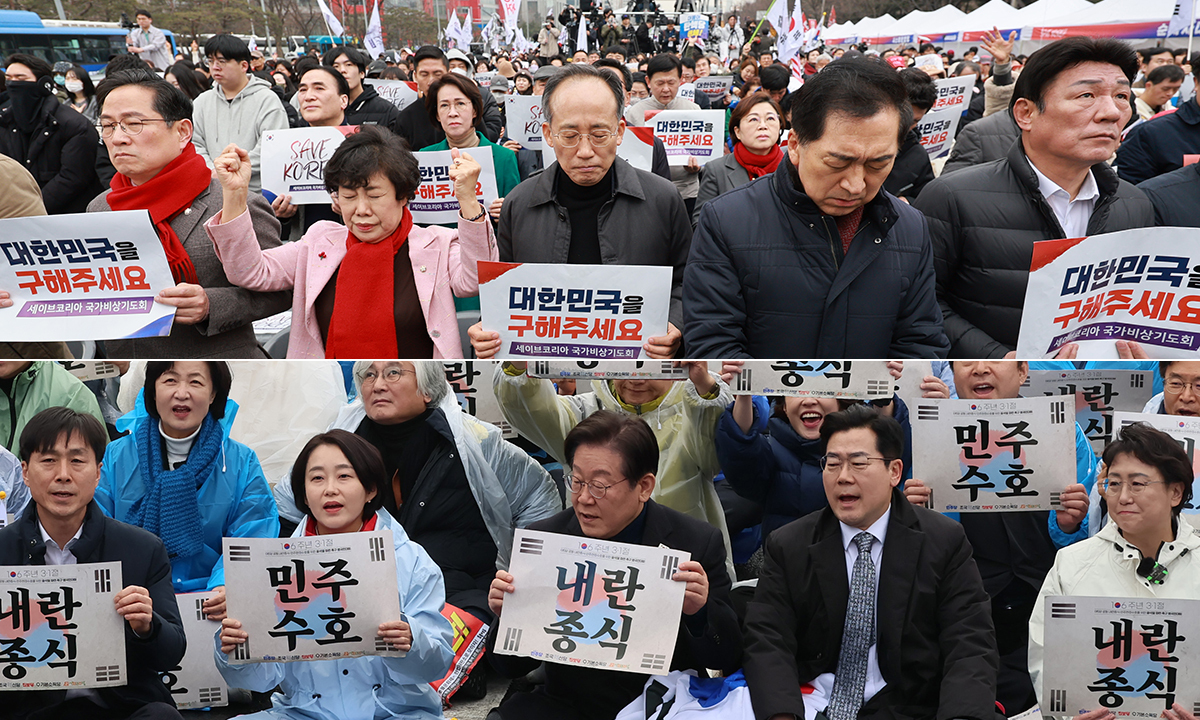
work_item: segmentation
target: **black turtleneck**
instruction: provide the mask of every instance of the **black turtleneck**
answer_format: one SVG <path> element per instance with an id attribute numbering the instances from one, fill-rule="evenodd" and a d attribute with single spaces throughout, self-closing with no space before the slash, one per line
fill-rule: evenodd
<path id="1" fill-rule="evenodd" d="M 573 182 L 559 166 L 557 173 L 556 201 L 569 212 L 571 238 L 568 256 L 568 264 L 602 264 L 598 230 L 598 216 L 601 209 L 612 197 L 615 168 L 615 162 L 603 178 L 593 186 L 581 186 Z"/>
<path id="2" fill-rule="evenodd" d="M 427 421 L 433 410 L 427 408 L 423 413 L 409 420 L 393 425 L 383 425 L 366 418 L 357 432 L 380 450 L 391 482 L 384 492 L 384 506 L 394 517 L 399 517 L 398 507 L 410 497 L 420 473 L 440 440 L 438 433 Z"/>

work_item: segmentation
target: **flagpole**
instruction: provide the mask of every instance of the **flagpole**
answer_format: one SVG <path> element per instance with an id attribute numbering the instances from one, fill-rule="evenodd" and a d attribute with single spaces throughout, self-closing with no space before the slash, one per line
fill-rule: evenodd
<path id="1" fill-rule="evenodd" d="M 1189 32 L 1187 52 L 1187 60 L 1190 64 L 1192 54 L 1194 30 L 1196 20 L 1195 13 L 1195 8 L 1196 0 L 1189 0 L 1192 4 L 1192 11 L 1189 26 Z"/>
<path id="2" fill-rule="evenodd" d="M 752 43 L 754 38 L 758 35 L 762 25 L 770 15 L 775 3 L 780 0 L 773 0 L 773 1 L 760 21 L 751 36 L 747 41 L 747 43 Z M 741 52 L 739 48 L 739 58 Z"/>

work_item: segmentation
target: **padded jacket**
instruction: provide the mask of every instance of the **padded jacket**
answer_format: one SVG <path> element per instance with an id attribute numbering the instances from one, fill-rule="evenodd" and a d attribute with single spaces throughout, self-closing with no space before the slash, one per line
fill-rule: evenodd
<path id="1" fill-rule="evenodd" d="M 1200 185 L 1200 162 L 1157 176 L 1138 184 L 1138 188 L 1146 194 L 1153 206 L 1156 224 L 1160 226 L 1181 227 L 1200 227 L 1200 203 L 1196 202 Z"/>
<path id="2" fill-rule="evenodd" d="M 948 160 L 943 167 L 942 176 L 962 169 L 1004 158 L 1021 132 L 1007 109 L 973 122 L 962 130 L 958 135 Z"/>
<path id="3" fill-rule="evenodd" d="M 1117 151 L 1114 164 L 1121 178 L 1135 184 L 1184 166 L 1185 155 L 1200 153 L 1200 99 L 1194 99 L 1180 105 L 1177 111 L 1154 118 L 1132 128 Z"/>

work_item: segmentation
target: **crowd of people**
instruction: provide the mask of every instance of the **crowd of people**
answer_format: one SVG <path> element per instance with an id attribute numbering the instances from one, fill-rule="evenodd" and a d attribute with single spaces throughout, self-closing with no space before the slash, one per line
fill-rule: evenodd
<path id="1" fill-rule="evenodd" d="M 305 364 L 298 379 L 273 364 L 179 360 L 122 365 L 120 379 L 85 385 L 53 361 L 1 362 L 0 485 L 10 522 L 0 533 L 0 565 L 52 565 L 120 560 L 125 574 L 113 604 L 126 626 L 128 684 L 80 691 L 28 690 L 8 694 L 7 712 L 20 720 L 66 717 L 180 718 L 158 674 L 176 666 L 186 649 L 174 593 L 213 591 L 202 612 L 222 625 L 212 645 L 213 661 L 229 687 L 275 695 L 257 717 L 295 719 L 441 718 L 441 700 L 430 684 L 445 677 L 454 656 L 445 608 L 468 613 L 493 628 L 507 603 L 519 602 L 520 579 L 508 572 L 517 528 L 689 551 L 672 579 L 686 586 L 671 669 L 745 676 L 757 719 L 893 715 L 991 720 L 1021 714 L 1043 699 L 1045 598 L 1063 595 L 1197 599 L 1199 540 L 1192 528 L 1193 464 L 1176 439 L 1143 423 L 1118 428 L 1099 454 L 1076 423 L 1075 472 L 1056 511 L 937 513 L 926 508 L 931 490 L 912 470 L 912 426 L 907 405 L 929 397 L 997 402 L 1020 397 L 1030 364 L 1003 360 L 936 362 L 901 395 L 876 401 L 732 395 L 742 362 L 690 362 L 677 380 L 618 379 L 569 382 L 533 377 L 522 362 L 478 364 L 515 438 L 463 411 L 442 362 L 389 360 Z M 403 616 L 380 624 L 377 634 L 406 656 L 231 664 L 228 658 L 251 632 L 227 612 L 222 538 L 325 535 L 390 528 Z M 492 633 L 485 653 L 454 698 L 481 698 L 489 676 L 515 680 L 489 720 L 610 720 L 641 695 L 647 675 L 497 654 Z M 1200 414 L 1200 362 L 1109 364 L 1109 369 L 1150 370 L 1158 391 L 1141 411 L 1186 419 Z M 262 401 L 298 382 L 330 397 L 331 413 L 296 418 Z M 260 462 L 282 427 L 302 446 L 272 478 Z M 1193 720 L 1191 710 L 1175 704 L 1163 715 L 1169 720 Z M 1043 362 L 1039 370 L 1077 369 L 1076 363 Z M 906 363 L 890 362 L 888 371 L 901 382 Z M 1160 575 L 1142 572 L 1147 560 L 1165 569 Z M 1110 710 L 1102 706 L 1084 717 L 1102 720 Z"/>
<path id="2" fill-rule="evenodd" d="M 221 34 L 170 57 L 148 11 L 139 10 L 127 54 L 113 57 L 96 87 L 85 70 L 18 53 L 7 57 L 0 95 L 0 158 L 0 176 L 14 191 L 0 216 L 148 209 L 177 284 L 155 298 L 177 310 L 169 337 L 102 341 L 98 352 L 112 358 L 265 357 L 250 324 L 292 307 L 288 358 L 392 357 L 491 357 L 500 343 L 495 329 L 476 325 L 461 337 L 455 312 L 478 307 L 477 261 L 668 266 L 672 269 L 669 324 L 643 346 L 647 357 L 1014 357 L 1034 242 L 1160 225 L 1200 226 L 1190 195 L 1199 179 L 1184 158 L 1200 148 L 1197 99 L 1177 97 L 1186 74 L 1200 70 L 1166 47 L 1136 50 L 1116 39 L 1071 36 L 1026 56 L 1014 54 L 1015 36 L 994 31 L 960 58 L 931 45 L 877 50 L 817 47 L 788 64 L 776 56 L 771 33 L 749 31 L 732 14 L 703 41 L 610 15 L 592 25 L 588 47 L 561 46 L 553 17 L 536 51 L 478 56 L 431 46 L 372 58 L 352 45 L 289 60 L 265 57 L 233 35 Z M 301 206 L 261 190 L 261 137 L 272 129 L 354 125 L 365 129 L 335 152 L 324 171 L 330 203 Z M 619 155 L 628 127 L 637 129 L 662 110 L 726 110 L 727 142 L 709 163 L 672 164 L 657 137 L 649 169 L 639 169 Z M 414 227 L 407 207 L 420 182 L 414 150 L 452 151 L 459 222 L 444 228 Z M 974 76 L 950 158 L 932 163 L 914 128 L 938 97 L 933 78 Z M 506 134 L 506 94 L 542 96 L 545 150 L 530 149 Z M 481 204 L 466 191 L 479 171 L 475 149 L 487 147 L 492 158 L 498 196 Z M 419 97 L 401 110 L 376 92 L 373 78 L 410 80 Z M 62 356 L 63 345 L 7 345 L 21 357 Z M 729 91 L 711 96 L 695 87 L 696 78 L 729 74 Z M 363 292 L 364 280 L 393 286 L 391 305 Z M 1144 347 L 1116 340 L 1119 357 L 1145 358 Z M 0 288 L 0 308 L 12 306 L 11 288 Z M 1072 358 L 1080 347 L 1069 342 L 1057 357 Z M 569 7 L 561 23 L 579 22 L 579 11 Z"/>

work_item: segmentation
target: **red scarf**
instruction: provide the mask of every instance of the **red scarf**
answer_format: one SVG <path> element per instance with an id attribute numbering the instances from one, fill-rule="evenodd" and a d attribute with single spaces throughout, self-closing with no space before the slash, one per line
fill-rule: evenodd
<path id="1" fill-rule="evenodd" d="M 305 537 L 314 536 L 318 534 L 315 520 L 311 515 L 307 517 L 304 535 Z M 375 530 L 378 514 L 373 514 L 371 518 L 366 521 L 358 532 L 370 532 Z"/>
<path id="2" fill-rule="evenodd" d="M 774 172 L 783 158 L 783 153 L 779 145 L 773 145 L 770 151 L 765 155 L 758 155 L 748 150 L 743 143 L 739 142 L 734 145 L 734 153 L 736 161 L 746 170 L 752 180 Z"/>
<path id="3" fill-rule="evenodd" d="M 106 198 L 113 211 L 134 210 L 148 210 L 166 255 L 173 277 L 177 283 L 199 284 L 194 265 L 174 230 L 169 224 L 170 220 L 195 200 L 211 183 L 212 175 L 203 158 L 196 153 L 193 145 L 189 143 L 180 154 L 150 180 L 135 187 L 128 177 L 119 173 L 114 176 L 110 184 L 112 190 Z"/>
<path id="4" fill-rule="evenodd" d="M 347 236 L 347 252 L 339 267 L 332 315 L 326 345 L 326 357 L 333 359 L 399 358 L 395 328 L 394 295 L 394 257 L 406 241 L 413 226 L 412 215 L 405 206 L 400 224 L 390 236 L 375 243 L 365 243 L 357 239 L 350 230 Z"/>

